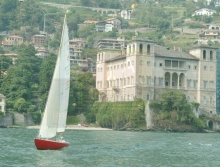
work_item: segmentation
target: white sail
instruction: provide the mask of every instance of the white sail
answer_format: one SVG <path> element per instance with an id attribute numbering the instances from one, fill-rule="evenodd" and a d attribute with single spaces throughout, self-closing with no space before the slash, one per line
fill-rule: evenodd
<path id="1" fill-rule="evenodd" d="M 60 105 L 59 116 L 59 120 L 58 125 L 57 132 L 64 132 L 65 130 L 66 125 L 66 121 L 68 106 L 69 98 L 70 80 L 70 64 L 69 47 L 69 43 L 68 28 L 66 23 L 66 19 L 64 19 L 63 31 L 62 38 L 63 40 L 61 44 L 60 53 L 61 60 L 60 65 Z"/>
<path id="2" fill-rule="evenodd" d="M 66 21 L 66 17 L 65 15 L 64 21 L 60 47 L 58 56 L 53 76 L 49 92 L 47 101 L 44 112 L 44 116 L 42 121 L 40 130 L 39 135 L 42 138 L 51 138 L 55 136 L 57 131 L 61 132 L 65 130 L 67 110 L 69 98 L 69 93 L 70 71 L 69 49 L 69 47 L 68 29 Z"/>

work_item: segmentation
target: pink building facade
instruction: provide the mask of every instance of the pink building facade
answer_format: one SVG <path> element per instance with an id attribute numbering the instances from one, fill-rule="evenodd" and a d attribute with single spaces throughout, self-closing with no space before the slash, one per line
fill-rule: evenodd
<path id="1" fill-rule="evenodd" d="M 170 49 L 156 44 L 152 41 L 144 39 L 135 39 L 127 43 L 127 47 L 126 50 L 110 50 L 104 49 L 99 51 L 97 55 L 96 74 L 96 87 L 99 91 L 99 101 L 115 102 L 118 101 L 132 101 L 136 98 L 141 98 L 145 100 L 157 100 L 162 92 L 168 89 L 176 89 L 185 93 L 188 101 L 191 102 L 196 102 L 200 103 L 200 107 L 211 113 L 216 113 L 216 71 L 215 73 L 216 65 L 216 48 L 206 47 L 201 46 L 191 49 L 190 54 L 179 51 Z"/>

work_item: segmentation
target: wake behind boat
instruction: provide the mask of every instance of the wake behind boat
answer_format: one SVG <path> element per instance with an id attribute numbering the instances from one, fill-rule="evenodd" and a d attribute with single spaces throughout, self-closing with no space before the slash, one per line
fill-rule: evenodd
<path id="1" fill-rule="evenodd" d="M 69 43 L 68 30 L 66 18 L 66 14 L 64 18 L 63 28 L 60 46 L 58 55 L 54 72 L 49 92 L 44 112 L 44 114 L 39 133 L 38 138 L 35 138 L 34 141 L 37 149 L 42 150 L 48 150 L 46 149 L 57 150 L 69 146 L 69 143 L 64 140 L 62 136 L 57 140 L 53 140 L 56 139 L 56 135 L 65 131 L 68 106 L 69 97 L 70 81 L 70 66 L 69 47 Z"/>

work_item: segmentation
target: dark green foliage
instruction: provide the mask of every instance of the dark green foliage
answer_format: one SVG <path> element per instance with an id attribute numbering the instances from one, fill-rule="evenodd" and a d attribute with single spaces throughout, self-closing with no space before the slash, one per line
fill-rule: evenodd
<path id="1" fill-rule="evenodd" d="M 72 80 L 69 82 L 71 82 L 70 87 L 70 94 L 69 101 L 68 114 L 71 115 L 80 114 L 78 113 L 86 112 L 90 111 L 91 106 L 98 98 L 98 92 L 96 88 L 95 87 L 95 79 L 90 72 L 72 72 L 71 75 Z M 73 104 L 74 103 L 77 105 L 73 106 Z"/>
<path id="2" fill-rule="evenodd" d="M 4 54 L 5 53 L 2 47 L 0 47 L 0 54 Z"/>
<path id="3" fill-rule="evenodd" d="M 131 102 L 106 102 L 100 103 L 96 102 L 92 107 L 91 112 L 94 116 L 89 115 L 94 119 L 96 116 L 96 120 L 100 126 L 109 128 L 118 129 L 122 128 L 127 124 L 129 123 L 132 128 L 137 128 L 141 126 L 145 126 L 145 117 L 144 113 L 145 105 L 143 100 L 139 99 L 136 100 Z"/>
<path id="4" fill-rule="evenodd" d="M 67 116 L 67 119 L 66 124 L 68 125 L 75 124 L 79 123 L 79 118 L 76 116 Z"/>
<path id="5" fill-rule="evenodd" d="M 44 58 L 44 59 L 40 68 L 39 77 L 39 90 L 38 90 L 40 95 L 41 101 L 40 108 L 43 112 L 44 109 L 47 97 L 51 82 L 55 66 L 56 61 L 57 59 L 57 55 L 53 54 L 50 54 L 48 57 Z"/>
<path id="6" fill-rule="evenodd" d="M 35 124 L 40 124 L 41 122 L 41 113 L 37 112 L 33 112 L 32 115 L 33 120 Z"/>
<path id="7" fill-rule="evenodd" d="M 8 104 L 10 104 L 6 107 L 9 109 L 16 109 L 21 112 L 33 111 L 35 107 L 31 106 L 32 104 L 31 99 L 32 101 L 33 95 L 33 94 L 36 88 L 35 88 L 39 83 L 38 77 L 39 69 L 41 63 L 41 59 L 37 58 L 35 55 L 36 51 L 32 45 L 21 45 L 18 50 L 18 57 L 15 66 L 10 66 L 7 71 L 7 75 L 3 78 L 0 90 L 7 98 Z M 24 109 L 21 109 L 21 106 L 24 106 Z M 19 99 L 23 99 L 24 100 L 19 100 Z M 16 103 L 16 107 L 14 106 Z"/>
<path id="8" fill-rule="evenodd" d="M 200 104 L 196 103 L 192 103 L 191 105 L 187 102 L 185 94 L 179 91 L 173 90 L 169 90 L 162 93 L 158 101 L 154 101 L 150 103 L 150 108 L 154 109 L 153 110 L 153 120 L 155 127 L 160 126 L 164 128 L 168 126 L 172 127 L 172 129 L 174 129 L 182 125 L 191 126 L 197 130 L 203 130 L 205 126 L 203 122 L 193 114 L 192 109 L 195 107 L 197 110 Z"/>

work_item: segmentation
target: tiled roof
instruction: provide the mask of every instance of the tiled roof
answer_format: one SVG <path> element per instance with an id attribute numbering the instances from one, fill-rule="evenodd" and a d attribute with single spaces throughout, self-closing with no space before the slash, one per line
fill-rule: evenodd
<path id="1" fill-rule="evenodd" d="M 162 57 L 174 58 L 187 59 L 191 59 L 198 60 L 198 58 L 196 58 L 196 57 L 192 55 L 181 51 L 173 50 L 163 46 L 157 45 L 155 45 L 155 56 Z"/>
<path id="2" fill-rule="evenodd" d="M 0 98 L 6 98 L 4 95 L 0 94 Z"/>
<path id="3" fill-rule="evenodd" d="M 109 62 L 117 60 L 124 59 L 126 58 L 126 55 L 121 55 L 117 56 L 111 59 L 105 61 L 105 62 Z"/>
<path id="4" fill-rule="evenodd" d="M 9 36 L 9 38 L 24 38 L 19 36 L 14 35 L 13 36 Z"/>

